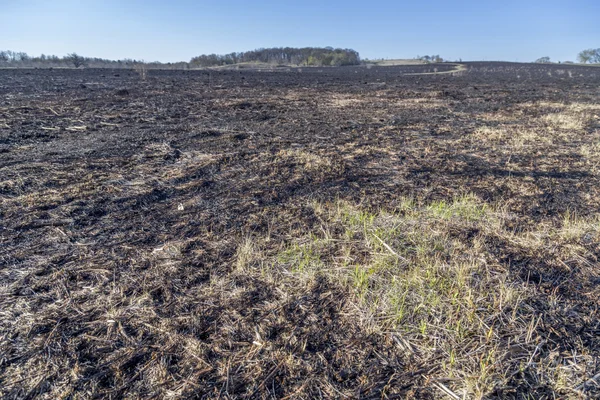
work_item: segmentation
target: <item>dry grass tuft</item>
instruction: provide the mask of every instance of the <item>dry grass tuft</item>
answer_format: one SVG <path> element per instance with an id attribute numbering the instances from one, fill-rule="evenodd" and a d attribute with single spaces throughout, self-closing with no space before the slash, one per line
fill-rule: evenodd
<path id="1" fill-rule="evenodd" d="M 547 300 L 549 309 L 539 314 L 540 292 L 515 277 L 514 268 L 497 258 L 497 242 L 516 243 L 521 251 L 535 256 L 560 246 L 558 264 L 565 264 L 572 259 L 589 257 L 584 247 L 571 245 L 575 241 L 598 236 L 600 230 L 597 218 L 585 221 L 567 213 L 561 227 L 516 233 L 504 227 L 511 216 L 470 194 L 449 202 L 439 201 L 428 204 L 420 204 L 405 198 L 395 212 L 370 212 L 345 202 L 314 204 L 313 209 L 323 222 L 320 235 L 315 234 L 295 240 L 274 258 L 274 270 L 282 268 L 304 277 L 319 275 L 340 283 L 353 293 L 351 304 L 346 308 L 361 329 L 375 336 L 392 338 L 405 355 L 422 365 L 439 365 L 427 378 L 462 398 L 484 398 L 531 373 L 558 393 L 573 394 L 575 387 L 587 378 L 583 371 L 593 364 L 593 356 L 584 357 L 585 347 L 581 348 L 581 356 L 575 360 L 565 357 L 540 329 L 545 313 L 559 313 L 564 306 L 555 292 Z M 598 271 L 588 271 L 597 277 Z"/>
<path id="2" fill-rule="evenodd" d="M 321 169 L 330 169 L 333 165 L 330 159 L 321 155 L 307 151 L 298 149 L 286 149 L 284 150 L 280 150 L 277 156 L 284 162 L 293 162 L 300 164 L 301 168 L 310 172 L 313 171 L 317 171 Z"/>

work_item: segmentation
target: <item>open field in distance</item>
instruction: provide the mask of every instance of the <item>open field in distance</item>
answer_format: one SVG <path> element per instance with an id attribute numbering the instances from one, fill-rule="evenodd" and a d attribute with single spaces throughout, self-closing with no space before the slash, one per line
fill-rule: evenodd
<path id="1" fill-rule="evenodd" d="M 276 70 L 148 71 L 145 80 L 135 71 L 91 70 L 0 70 L 0 397 L 7 399 L 107 398 L 306 399 L 320 398 L 509 399 L 599 398 L 600 394 L 600 69 L 553 64 L 463 63 L 459 70 L 453 64 L 374 67 L 311 68 Z"/>

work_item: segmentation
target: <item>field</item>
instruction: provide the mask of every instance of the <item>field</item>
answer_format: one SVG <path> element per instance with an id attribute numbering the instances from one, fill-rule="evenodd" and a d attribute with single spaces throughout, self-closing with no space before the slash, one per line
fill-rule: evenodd
<path id="1" fill-rule="evenodd" d="M 600 69 L 580 66 L 495 63 L 257 70 L 161 71 L 63 70 L 0 70 L 0 397 L 5 399 L 156 398 L 256 399 L 370 398 L 459 399 L 600 398 Z"/>

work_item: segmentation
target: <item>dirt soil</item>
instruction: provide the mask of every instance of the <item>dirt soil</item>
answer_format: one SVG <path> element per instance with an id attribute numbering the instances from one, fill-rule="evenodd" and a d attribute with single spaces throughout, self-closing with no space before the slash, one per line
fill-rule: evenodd
<path id="1" fill-rule="evenodd" d="M 247 238 L 260 238 L 265 260 L 276 260 L 281 250 L 310 231 L 319 236 L 324 222 L 310 204 L 345 201 L 367 210 L 396 210 L 401 198 L 411 197 L 421 204 L 448 201 L 469 193 L 512 214 L 509 230 L 518 233 L 560 223 L 567 211 L 581 218 L 596 218 L 600 209 L 600 69 L 578 66 L 467 62 L 457 73 L 435 74 L 456 69 L 456 64 L 273 70 L 151 71 L 145 80 L 133 71 L 93 70 L 0 70 L 0 397 L 10 399 L 67 398 L 452 398 L 452 380 L 438 380 L 441 365 L 406 355 L 388 334 L 376 333 L 359 324 L 352 310 L 354 293 L 343 282 L 318 275 L 294 285 L 294 272 L 281 267 L 288 286 L 282 286 L 262 273 L 239 271 L 241 249 Z M 595 395 L 589 384 L 600 371 L 599 274 L 600 238 L 589 234 L 579 241 L 586 255 L 559 264 L 551 250 L 541 255 L 502 240 L 491 243 L 497 264 L 509 272 L 513 283 L 535 292 L 527 304 L 540 318 L 532 329 L 540 340 L 526 366 L 482 395 L 487 398 L 545 398 Z M 540 355 L 585 353 L 591 359 L 577 381 L 556 386 L 528 372 Z M 458 232 L 456 237 L 468 240 L 469 232 Z M 557 297 L 564 308 L 552 308 Z"/>

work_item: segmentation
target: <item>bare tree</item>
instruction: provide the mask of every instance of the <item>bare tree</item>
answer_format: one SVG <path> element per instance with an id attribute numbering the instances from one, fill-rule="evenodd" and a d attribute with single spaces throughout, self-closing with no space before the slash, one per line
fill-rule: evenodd
<path id="1" fill-rule="evenodd" d="M 76 53 L 70 53 L 64 58 L 68 61 L 76 68 L 78 68 L 85 65 L 85 58 L 81 56 Z"/>

